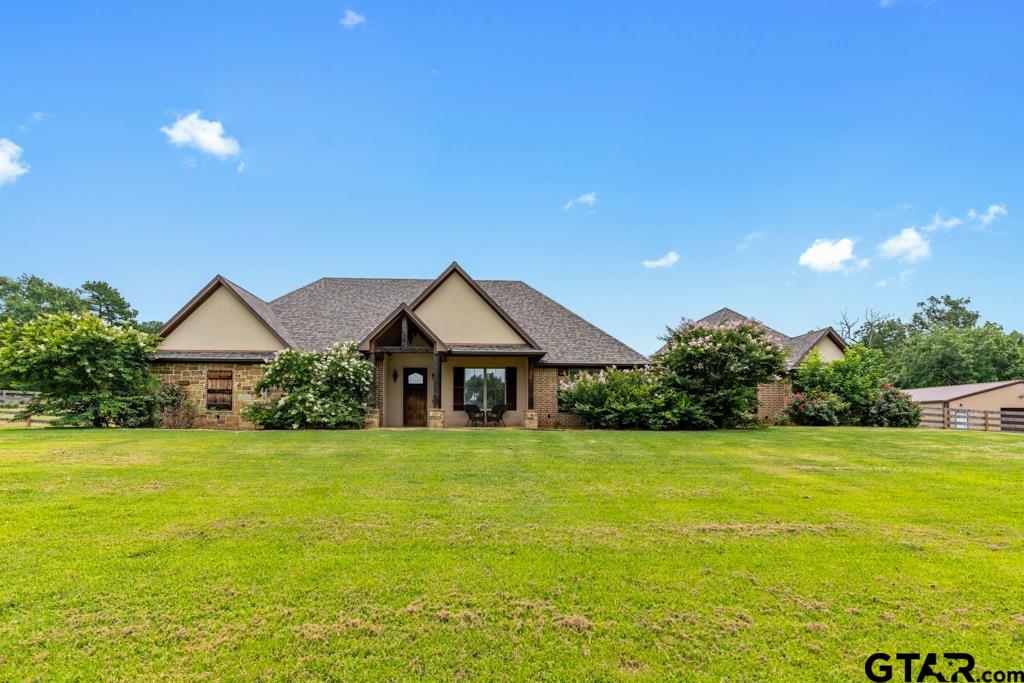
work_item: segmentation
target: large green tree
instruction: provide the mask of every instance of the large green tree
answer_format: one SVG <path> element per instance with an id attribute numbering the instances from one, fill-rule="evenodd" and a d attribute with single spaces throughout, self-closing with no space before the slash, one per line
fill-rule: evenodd
<path id="1" fill-rule="evenodd" d="M 101 426 L 138 426 L 151 424 L 156 410 L 175 400 L 149 373 L 149 364 L 159 339 L 129 326 L 112 325 L 92 314 L 44 315 L 19 325 L 13 318 L 0 323 L 0 383 L 41 392 L 25 409 L 24 414 L 46 414 L 59 416 L 59 424 Z"/>
<path id="2" fill-rule="evenodd" d="M 17 324 L 22 324 L 44 314 L 79 313 L 86 309 L 85 304 L 74 290 L 56 285 L 36 276 L 23 274 L 17 278 L 0 276 L 0 320 L 12 320 Z"/>
<path id="3" fill-rule="evenodd" d="M 930 296 L 927 300 L 917 303 L 918 311 L 914 313 L 909 327 L 915 332 L 930 332 L 946 329 L 965 329 L 975 327 L 980 319 L 980 312 L 969 310 L 970 297 L 956 298 L 949 295 L 944 295 L 940 297 Z"/>
<path id="4" fill-rule="evenodd" d="M 971 298 L 959 298 L 947 295 L 929 297 L 919 302 L 910 322 L 905 323 L 898 318 L 868 310 L 863 321 L 851 320 L 844 312 L 838 323 L 846 339 L 883 352 L 883 375 L 905 388 L 1002 380 L 1024 377 L 1024 335 L 1018 332 L 1006 332 L 999 325 L 989 322 L 979 326 L 980 312 L 970 309 Z"/>
<path id="5" fill-rule="evenodd" d="M 911 335 L 906 343 L 896 351 L 895 364 L 898 373 L 895 378 L 897 385 L 905 388 L 993 381 L 1024 377 L 1024 337 L 1018 332 L 1005 333 L 1000 326 L 989 323 L 980 327 L 950 327 Z"/>
<path id="6" fill-rule="evenodd" d="M 120 292 L 109 284 L 102 281 L 87 281 L 79 288 L 78 293 L 90 313 L 111 324 L 134 324 L 137 318 L 138 311 L 132 308 L 128 302 Z"/>
<path id="7" fill-rule="evenodd" d="M 88 312 L 111 324 L 132 326 L 154 335 L 162 326 L 161 321 L 141 321 L 137 319 L 138 313 L 118 290 L 107 282 L 94 280 L 87 281 L 78 289 L 65 288 L 33 275 L 24 274 L 16 278 L 0 276 L 0 321 L 12 320 L 17 324 L 23 324 L 45 314 L 78 313 Z"/>

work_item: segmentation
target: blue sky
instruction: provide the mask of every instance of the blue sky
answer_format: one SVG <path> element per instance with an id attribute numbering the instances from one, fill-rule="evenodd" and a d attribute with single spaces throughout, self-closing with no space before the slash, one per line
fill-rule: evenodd
<path id="1" fill-rule="evenodd" d="M 488 3 L 331 2 L 5 3 L 0 12 L 0 236 L 0 274 L 34 273 L 72 287 L 87 279 L 106 279 L 123 291 L 147 318 L 167 318 L 217 271 L 268 299 L 322 276 L 432 277 L 456 259 L 475 277 L 525 280 L 645 353 L 654 349 L 665 325 L 728 305 L 794 335 L 833 322 L 844 307 L 855 313 L 869 307 L 906 316 L 920 298 L 943 293 L 972 297 L 986 318 L 1024 329 L 1020 292 L 1024 179 L 1022 3 L 939 0 L 846 0 L 842 2 Z"/>

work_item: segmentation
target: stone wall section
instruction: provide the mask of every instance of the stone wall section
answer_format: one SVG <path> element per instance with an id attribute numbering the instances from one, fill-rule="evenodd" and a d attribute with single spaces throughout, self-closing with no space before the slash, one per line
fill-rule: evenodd
<path id="1" fill-rule="evenodd" d="M 254 429 L 253 423 L 241 419 L 241 411 L 243 406 L 255 400 L 254 385 L 263 374 L 262 363 L 226 363 L 172 362 L 160 361 L 152 364 L 151 371 L 161 381 L 183 389 L 197 409 L 196 427 L 201 428 L 230 429 Z M 207 374 L 208 370 L 231 370 L 233 385 L 231 410 L 223 409 L 215 410 L 207 408 Z"/>

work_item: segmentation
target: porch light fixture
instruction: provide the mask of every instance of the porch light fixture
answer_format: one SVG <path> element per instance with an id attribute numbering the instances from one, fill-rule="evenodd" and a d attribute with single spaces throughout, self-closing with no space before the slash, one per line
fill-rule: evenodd
<path id="1" fill-rule="evenodd" d="M 393 375 L 392 373 L 393 381 L 396 382 L 397 382 L 398 376 L 397 370 L 393 370 Z"/>

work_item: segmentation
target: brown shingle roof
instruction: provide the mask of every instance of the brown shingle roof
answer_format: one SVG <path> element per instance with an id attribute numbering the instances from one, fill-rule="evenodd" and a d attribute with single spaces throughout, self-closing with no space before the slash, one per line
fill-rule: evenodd
<path id="1" fill-rule="evenodd" d="M 268 305 L 275 317 L 286 329 L 296 348 L 311 350 L 323 349 L 336 342 L 363 339 L 387 316 L 401 304 L 411 302 L 434 281 L 423 279 L 323 278 L 271 301 Z M 477 284 L 524 330 L 545 353 L 540 362 L 551 365 L 638 365 L 648 363 L 647 358 L 523 282 L 506 280 L 476 280 Z"/>
<path id="2" fill-rule="evenodd" d="M 950 401 L 1016 384 L 1024 385 L 1024 380 L 1008 380 L 991 382 L 907 389 L 903 390 L 916 402 L 922 403 Z"/>

